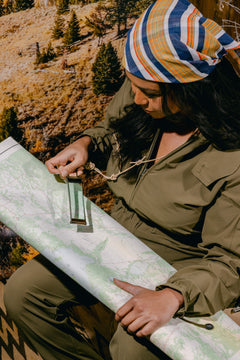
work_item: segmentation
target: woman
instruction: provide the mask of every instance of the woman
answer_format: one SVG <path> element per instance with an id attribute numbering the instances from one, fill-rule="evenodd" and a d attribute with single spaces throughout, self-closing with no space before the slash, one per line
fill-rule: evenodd
<path id="1" fill-rule="evenodd" d="M 232 39 L 214 22 L 203 17 L 195 7 L 186 0 L 158 0 L 150 6 L 129 32 L 125 50 L 124 64 L 127 78 L 121 89 L 108 108 L 106 120 L 95 128 L 85 131 L 79 139 L 46 163 L 50 173 L 60 173 L 63 177 L 76 172 L 80 174 L 89 156 L 93 159 L 106 158 L 109 185 L 118 198 L 111 215 L 176 268 L 177 272 L 165 283 L 161 285 L 155 291 L 114 279 L 115 284 L 134 296 L 116 312 L 115 318 L 120 324 L 110 343 L 111 359 L 154 359 L 165 358 L 163 354 L 144 339 L 175 316 L 208 315 L 236 303 L 240 295 L 240 225 L 239 197 L 240 191 L 240 162 L 239 79 L 229 63 L 224 57 L 229 49 L 240 48 L 239 44 Z M 41 258 L 29 262 L 17 271 L 10 280 L 6 288 L 5 301 L 9 314 L 23 330 L 44 359 L 102 359 L 84 341 L 80 340 L 68 320 L 65 309 L 71 305 L 91 301 L 90 297 L 58 270 Z M 13 298 L 18 298 L 17 305 Z"/>

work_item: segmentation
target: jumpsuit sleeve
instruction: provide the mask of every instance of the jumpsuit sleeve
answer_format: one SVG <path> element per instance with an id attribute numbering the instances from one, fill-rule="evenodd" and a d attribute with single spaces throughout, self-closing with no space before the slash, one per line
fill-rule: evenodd
<path id="1" fill-rule="evenodd" d="M 112 132 L 109 126 L 109 121 L 112 120 L 121 118 L 125 116 L 128 110 L 128 106 L 132 105 L 134 101 L 133 94 L 131 88 L 131 84 L 127 77 L 124 82 L 120 89 L 115 95 L 107 108 L 105 115 L 105 120 L 101 121 L 97 126 L 88 129 L 84 131 L 81 135 L 81 137 L 86 136 L 90 136 L 92 140 L 92 147 L 90 155 L 90 158 L 94 160 L 99 160 L 104 154 L 105 162 L 105 166 L 112 150 L 114 139 L 112 135 Z"/>
<path id="2" fill-rule="evenodd" d="M 205 251 L 205 256 L 193 265 L 184 267 L 178 271 L 164 284 L 157 287 L 157 291 L 165 287 L 169 287 L 181 292 L 184 297 L 184 307 L 180 309 L 176 315 L 199 316 L 213 314 L 222 309 L 234 305 L 240 295 L 240 172 L 238 169 L 226 183 L 224 188 L 213 204 L 207 209 L 202 230 L 202 241 L 199 246 Z"/>

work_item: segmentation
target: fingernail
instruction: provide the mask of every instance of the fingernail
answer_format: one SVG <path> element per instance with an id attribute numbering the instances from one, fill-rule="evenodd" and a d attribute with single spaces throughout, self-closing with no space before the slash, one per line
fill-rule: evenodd
<path id="1" fill-rule="evenodd" d="M 68 174 L 67 171 L 63 171 L 65 170 L 61 171 L 62 178 L 63 176 L 64 178 L 67 177 Z"/>

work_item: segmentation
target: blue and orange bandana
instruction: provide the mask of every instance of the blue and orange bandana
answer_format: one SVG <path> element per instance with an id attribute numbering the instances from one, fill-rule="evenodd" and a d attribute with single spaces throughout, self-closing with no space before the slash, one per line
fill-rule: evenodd
<path id="1" fill-rule="evenodd" d="M 222 29 L 218 24 L 211 20 L 204 17 L 196 7 L 187 0 L 157 0 L 144 12 L 129 31 L 125 48 L 124 65 L 125 69 L 135 76 L 148 80 L 171 83 L 186 83 L 200 80 L 208 76 L 219 62 L 224 55 L 230 50 L 240 48 L 240 43 L 237 42 Z"/>

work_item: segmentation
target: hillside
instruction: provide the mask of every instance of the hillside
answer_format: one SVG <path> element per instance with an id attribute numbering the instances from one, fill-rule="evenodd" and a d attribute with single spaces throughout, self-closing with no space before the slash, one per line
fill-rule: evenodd
<path id="1" fill-rule="evenodd" d="M 74 47 L 74 51 L 67 54 L 67 68 L 62 70 L 63 54 L 62 40 L 52 40 L 51 35 L 57 8 L 53 5 L 46 8 L 35 8 L 0 17 L 0 87 L 1 91 L 0 104 L 0 115 L 5 107 L 15 106 L 18 110 L 18 122 L 23 134 L 21 144 L 41 160 L 44 161 L 55 154 L 76 138 L 85 129 L 94 125 L 104 117 L 104 111 L 111 98 L 110 96 L 94 96 L 91 85 L 91 68 L 99 48 L 97 39 L 92 36 L 90 30 L 84 25 L 84 18 L 93 12 L 98 3 L 93 3 L 83 7 L 79 5 L 72 5 L 71 9 L 75 10 L 80 23 L 82 40 Z M 0 274 L 0 281 L 9 276 L 22 261 L 22 257 L 29 258 L 35 254 L 34 249 L 28 248 L 24 242 L 6 229 L 0 225 L 0 255 L 2 263 Z M 110 211 L 113 201 L 113 197 L 105 182 L 101 177 L 90 174 L 86 183 L 85 190 L 87 196 L 106 211 Z M 36 67 L 35 62 L 37 41 L 41 50 L 48 45 L 50 40 L 54 49 L 59 52 L 59 57 L 46 64 Z M 110 29 L 103 39 L 104 43 L 111 41 L 121 58 L 124 44 L 124 38 L 117 38 L 115 29 Z M 64 15 L 65 25 L 69 20 L 71 14 Z M 15 256 L 20 263 L 15 265 Z"/>
<path id="2" fill-rule="evenodd" d="M 1 90 L 0 107 L 0 114 L 4 107 L 17 106 L 19 123 L 23 131 L 24 142 L 29 150 L 44 160 L 75 138 L 82 130 L 93 125 L 98 121 L 102 119 L 105 108 L 111 97 L 103 96 L 96 97 L 93 93 L 91 87 L 91 66 L 99 49 L 98 44 L 98 39 L 93 37 L 84 24 L 85 16 L 90 14 L 95 8 L 97 3 L 84 6 L 76 5 L 70 6 L 77 14 L 81 28 L 82 40 L 75 51 L 67 54 L 67 61 L 68 67 L 65 71 L 61 67 L 63 56 L 62 40 L 51 40 L 51 34 L 56 12 L 55 6 L 44 8 L 36 8 L 0 17 L 0 86 Z M 36 45 L 38 41 L 40 50 L 51 41 L 54 49 L 60 53 L 57 59 L 37 68 L 35 64 Z M 120 58 L 123 49 L 124 39 L 117 39 L 115 30 L 111 29 L 104 38 L 105 44 L 110 40 L 119 53 Z M 69 19 L 70 14 L 64 16 L 66 24 Z"/>

